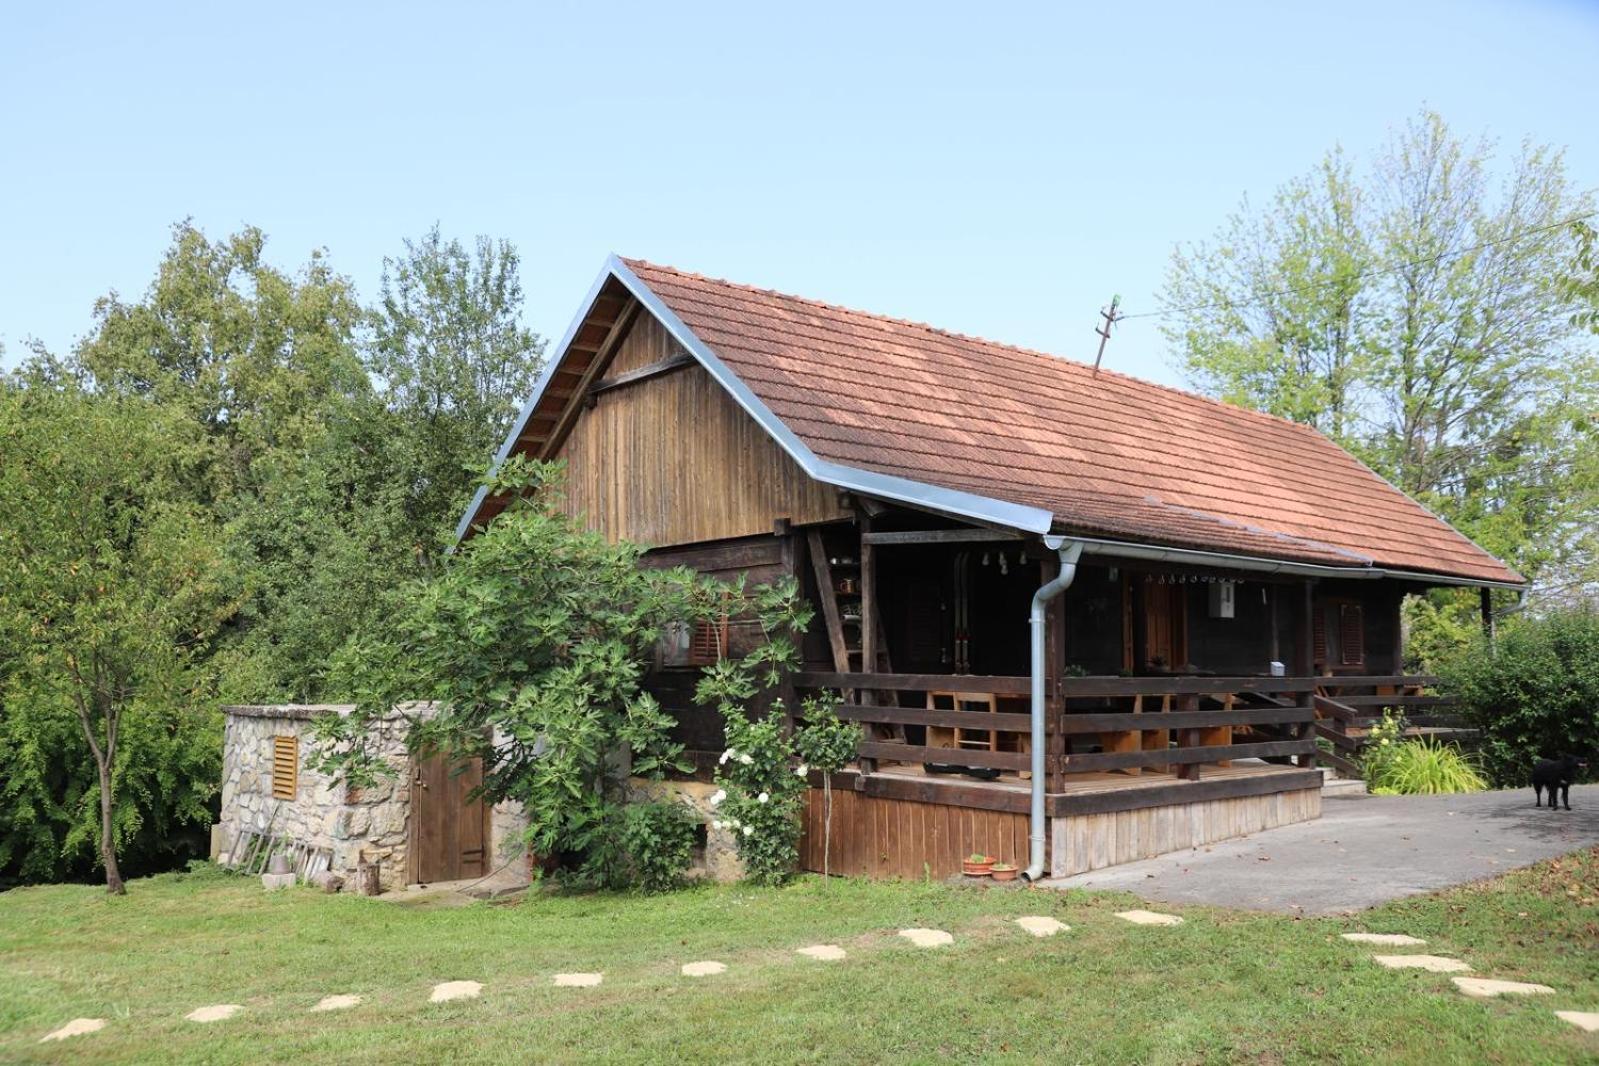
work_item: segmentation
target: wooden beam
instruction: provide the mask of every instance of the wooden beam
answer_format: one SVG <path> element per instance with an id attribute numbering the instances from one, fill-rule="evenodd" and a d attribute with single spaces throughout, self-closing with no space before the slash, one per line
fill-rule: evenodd
<path id="1" fill-rule="evenodd" d="M 1046 800 L 1047 813 L 1052 817 L 1118 812 L 1217 800 L 1258 796 L 1321 787 L 1322 779 L 1320 772 L 1285 768 L 1277 772 L 1241 777 L 1218 778 L 1201 782 L 1180 782 L 1133 788 L 1120 788 L 1101 792 L 1069 793 L 1048 796 Z"/>
<path id="2" fill-rule="evenodd" d="M 803 671 L 795 675 L 795 684 L 803 688 L 832 688 L 851 689 L 869 687 L 879 691 L 951 691 L 1024 696 L 1030 694 L 1030 678 L 1025 676 L 1005 676 L 930 674 L 893 674 Z"/>
<path id="3" fill-rule="evenodd" d="M 631 385 L 698 364 L 692 355 L 681 354 L 622 373 L 615 377 L 599 381 L 591 386 L 588 395 L 594 397 L 611 390 Z"/>
<path id="4" fill-rule="evenodd" d="M 810 529 L 807 534 L 807 545 L 816 585 L 824 616 L 824 622 L 838 675 L 821 675 L 826 676 L 849 676 L 850 665 L 847 646 L 843 637 L 842 622 L 833 585 L 831 569 L 819 529 Z M 806 685 L 805 673 L 795 676 L 796 685 Z"/>
<path id="5" fill-rule="evenodd" d="M 863 533 L 862 544 L 883 545 L 938 544 L 1023 540 L 1025 535 L 1016 532 L 985 529 L 961 529 L 889 532 L 885 531 Z"/>
<path id="6" fill-rule="evenodd" d="M 581 399 L 596 377 L 602 372 L 638 315 L 641 306 L 637 300 L 631 300 L 611 326 L 601 346 L 582 373 L 581 378 L 557 422 L 540 451 L 540 458 L 548 459 L 556 455 L 583 407 Z"/>

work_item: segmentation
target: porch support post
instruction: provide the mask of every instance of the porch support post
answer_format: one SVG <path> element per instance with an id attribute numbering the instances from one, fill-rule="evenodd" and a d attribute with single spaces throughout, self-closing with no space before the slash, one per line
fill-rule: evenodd
<path id="1" fill-rule="evenodd" d="M 1494 642 L 1496 634 L 1491 589 L 1486 586 L 1479 589 L 1480 597 L 1481 623 L 1485 635 L 1490 645 Z"/>
<path id="2" fill-rule="evenodd" d="M 1296 674 L 1302 677 L 1312 677 L 1315 671 L 1314 658 L 1314 595 L 1315 583 L 1314 579 L 1307 579 L 1303 586 L 1303 598 L 1299 627 L 1299 636 L 1296 660 Z"/>

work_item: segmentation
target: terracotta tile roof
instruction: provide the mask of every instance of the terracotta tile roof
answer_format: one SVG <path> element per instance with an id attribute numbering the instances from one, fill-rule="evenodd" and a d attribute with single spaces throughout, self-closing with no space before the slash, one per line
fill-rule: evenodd
<path id="1" fill-rule="evenodd" d="M 1520 581 L 1519 576 L 1313 429 L 1266 415 L 1069 360 L 906 322 L 628 260 L 627 265 L 816 455 L 831 462 L 1052 510 L 1060 530 L 1120 539 L 1337 565 L 1374 565 L 1489 581 Z"/>

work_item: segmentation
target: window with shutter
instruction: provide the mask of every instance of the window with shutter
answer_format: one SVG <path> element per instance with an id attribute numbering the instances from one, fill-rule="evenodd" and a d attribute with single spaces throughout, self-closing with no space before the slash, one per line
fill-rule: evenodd
<path id="1" fill-rule="evenodd" d="M 728 618 L 724 615 L 716 620 L 701 620 L 696 622 L 690 639 L 687 655 L 687 664 L 691 666 L 706 666 L 713 665 L 725 657 L 727 650 Z"/>
<path id="2" fill-rule="evenodd" d="M 1339 613 L 1340 664 L 1347 666 L 1359 666 L 1364 664 L 1364 654 L 1363 639 L 1364 631 L 1362 606 L 1358 604 L 1341 604 Z"/>
<path id="3" fill-rule="evenodd" d="M 1318 607 L 1313 614 L 1312 659 L 1315 666 L 1319 667 L 1328 664 L 1325 617 L 1325 608 Z"/>
<path id="4" fill-rule="evenodd" d="M 294 800 L 297 790 L 298 758 L 298 737 L 291 735 L 273 736 L 271 784 L 271 794 L 275 799 Z"/>

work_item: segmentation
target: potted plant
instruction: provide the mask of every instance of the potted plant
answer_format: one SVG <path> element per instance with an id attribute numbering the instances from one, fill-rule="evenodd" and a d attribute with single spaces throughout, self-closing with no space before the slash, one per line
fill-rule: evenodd
<path id="1" fill-rule="evenodd" d="M 1012 864 L 1001 862 L 994 862 L 990 868 L 993 881 L 1010 881 L 1016 879 L 1019 873 L 1019 868 Z"/>
<path id="2" fill-rule="evenodd" d="M 968 876 L 977 877 L 989 876 L 996 858 L 980 853 L 972 853 L 964 859 L 962 865 L 963 873 Z"/>

